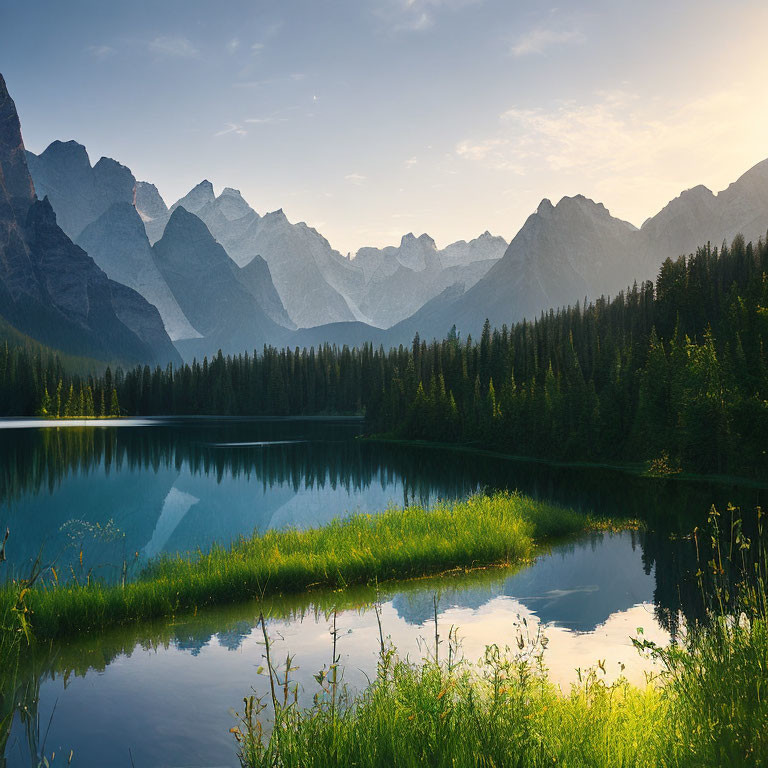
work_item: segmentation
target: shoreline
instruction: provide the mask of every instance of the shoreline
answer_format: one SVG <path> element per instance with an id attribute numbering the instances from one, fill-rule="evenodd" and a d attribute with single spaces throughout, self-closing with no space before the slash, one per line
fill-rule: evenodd
<path id="1" fill-rule="evenodd" d="M 602 469 L 651 480 L 682 480 L 720 485 L 735 485 L 749 488 L 768 489 L 768 481 L 762 481 L 752 478 L 734 475 L 706 475 L 698 473 L 682 471 L 665 475 L 652 475 L 647 473 L 644 465 L 639 463 L 617 463 L 557 460 L 513 454 L 477 447 L 469 442 L 459 444 L 371 435 L 362 435 L 355 438 L 366 442 L 435 449 L 460 453 L 467 453 L 514 462 L 537 464 L 560 468 L 587 469 Z"/>

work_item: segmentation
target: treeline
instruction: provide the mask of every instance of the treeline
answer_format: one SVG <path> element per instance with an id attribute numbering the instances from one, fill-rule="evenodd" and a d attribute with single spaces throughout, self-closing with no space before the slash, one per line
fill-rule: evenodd
<path id="1" fill-rule="evenodd" d="M 106 371 L 102 376 L 68 376 L 55 357 L 7 347 L 0 356 L 0 390 L 4 414 L 84 415 L 83 408 L 94 413 L 153 414 L 290 415 L 364 413 L 371 431 L 418 439 L 470 442 L 517 454 L 559 459 L 634 461 L 658 459 L 661 469 L 689 468 L 707 472 L 761 473 L 768 469 L 765 439 L 768 431 L 768 249 L 762 241 L 753 246 L 738 236 L 730 247 L 699 249 L 694 255 L 664 262 L 656 282 L 637 285 L 613 298 L 542 314 L 538 319 L 492 330 L 487 323 L 479 340 L 462 339 L 455 333 L 429 344 L 416 337 L 411 346 L 388 350 L 372 348 L 265 349 L 260 353 L 215 357 L 179 367 Z"/>
<path id="2" fill-rule="evenodd" d="M 737 236 L 730 248 L 700 248 L 694 255 L 664 262 L 656 282 L 637 285 L 616 297 L 543 315 L 539 320 L 492 331 L 487 323 L 478 344 L 455 337 L 428 345 L 416 339 L 406 365 L 393 372 L 372 419 L 375 430 L 394 425 L 394 433 L 414 438 L 474 442 L 512 453 L 558 459 L 628 461 L 658 459 L 657 466 L 669 472 L 680 466 L 705 472 L 766 474 L 768 461 L 768 248 L 761 240 L 755 247 Z"/>
<path id="3" fill-rule="evenodd" d="M 120 407 L 116 388 L 110 369 L 102 376 L 70 374 L 57 354 L 50 350 L 32 345 L 11 346 L 6 338 L 0 347 L 0 416 L 34 415 L 49 418 L 95 418 L 118 417 L 123 413 Z"/>

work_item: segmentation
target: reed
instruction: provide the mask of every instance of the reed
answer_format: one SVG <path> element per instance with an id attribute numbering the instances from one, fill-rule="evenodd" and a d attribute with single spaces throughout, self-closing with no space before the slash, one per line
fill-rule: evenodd
<path id="1" fill-rule="evenodd" d="M 413 768 L 425 765 L 441 768 L 487 766 L 601 768 L 660 766 L 671 768 L 765 766 L 768 762 L 768 606 L 766 587 L 768 568 L 760 517 L 754 544 L 742 533 L 740 521 L 732 517 L 730 542 L 723 535 L 714 509 L 706 531 L 694 531 L 693 538 L 700 557 L 698 578 L 709 607 L 707 620 L 688 628 L 677 644 L 661 648 L 639 637 L 634 643 L 640 652 L 653 654 L 660 663 L 660 675 L 642 689 L 622 680 L 607 684 L 601 666 L 592 670 L 565 695 L 548 681 L 544 664 L 544 642 L 519 635 L 512 650 L 490 645 L 478 665 L 457 660 L 456 646 L 449 641 L 446 658 L 438 659 L 438 647 L 419 663 L 399 659 L 395 650 L 381 643 L 379 671 L 373 683 L 359 695 L 346 696 L 322 684 L 311 708 L 299 709 L 295 696 L 269 702 L 254 695 L 246 697 L 234 734 L 243 768 L 337 766 Z"/>
<path id="2" fill-rule="evenodd" d="M 40 640 L 101 629 L 121 623 L 169 617 L 208 606 L 315 589 L 335 590 L 355 585 L 424 576 L 458 568 L 519 563 L 534 557 L 537 542 L 580 532 L 593 525 L 604 525 L 572 510 L 547 504 L 511 492 L 473 497 L 427 509 L 420 507 L 392 508 L 378 514 L 356 514 L 315 529 L 272 531 L 235 542 L 230 548 L 215 546 L 208 552 L 161 558 L 149 564 L 134 582 L 113 586 L 97 583 L 60 583 L 53 573 L 26 594 L 33 633 Z M 13 585 L 0 590 L 0 616 L 13 599 Z"/>

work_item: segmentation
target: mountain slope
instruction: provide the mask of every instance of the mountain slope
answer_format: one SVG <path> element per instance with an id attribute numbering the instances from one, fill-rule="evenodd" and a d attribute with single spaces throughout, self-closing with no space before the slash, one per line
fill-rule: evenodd
<path id="1" fill-rule="evenodd" d="M 106 273 L 110 279 L 134 289 L 158 309 L 171 340 L 200 337 L 200 333 L 191 325 L 169 288 L 157 267 L 141 218 L 133 206 L 125 202 L 115 203 L 95 221 L 86 226 L 77 240 L 77 244 L 85 250 Z"/>
<path id="2" fill-rule="evenodd" d="M 362 313 L 376 326 L 389 328 L 413 314 L 447 288 L 457 283 L 467 288 L 475 284 L 502 255 L 507 244 L 502 238 L 495 238 L 487 232 L 469 243 L 462 241 L 452 244 L 442 251 L 438 250 L 433 239 L 424 233 L 418 239 L 411 233 L 404 235 L 399 246 L 392 246 L 381 249 L 361 248 L 352 262 L 362 269 L 365 284 L 357 299 Z"/>
<path id="3" fill-rule="evenodd" d="M 156 214 L 164 211 L 165 205 L 154 187 L 146 184 L 140 191 L 131 170 L 112 159 L 103 157 L 92 167 L 85 147 L 73 141 L 66 142 L 54 141 L 39 156 L 26 152 L 36 190 L 48 196 L 58 219 L 64 220 L 66 233 L 90 255 L 111 279 L 133 288 L 158 310 L 170 339 L 194 338 L 200 335 L 189 322 L 175 300 L 154 263 L 143 220 L 134 205 L 138 195 L 143 203 Z"/>
<path id="4" fill-rule="evenodd" d="M 610 215 L 606 208 L 581 196 L 563 198 L 555 207 L 545 199 L 513 239 L 501 260 L 464 294 L 432 306 L 429 316 L 414 315 L 420 322 L 418 329 L 423 337 L 442 336 L 454 322 L 462 333 L 478 335 L 486 316 L 495 327 L 525 318 L 535 319 L 541 312 L 605 294 L 613 295 L 635 282 L 654 278 L 663 260 L 692 252 L 700 243 L 730 241 L 737 234 L 743 234 L 748 241 L 764 237 L 768 224 L 768 163 L 767 159 L 753 167 L 727 188 L 715 195 L 703 185 L 687 190 L 644 223 L 640 230 Z M 412 322 L 399 327 L 413 329 Z"/>
<path id="5" fill-rule="evenodd" d="M 170 217 L 162 237 L 153 247 L 155 262 L 183 311 L 203 338 L 177 341 L 177 346 L 185 358 L 215 354 L 219 348 L 226 353 L 238 353 L 259 348 L 266 343 L 279 343 L 287 337 L 287 331 L 279 326 L 262 309 L 255 298 L 237 278 L 237 267 L 199 218 L 182 207 L 176 207 Z"/>
<path id="6" fill-rule="evenodd" d="M 53 141 L 40 156 L 27 152 L 29 168 L 39 198 L 48 197 L 62 229 L 74 242 L 88 224 L 95 220 L 116 202 L 133 203 L 135 181 L 129 169 L 109 158 L 102 157 L 92 169 L 86 148 L 74 141 Z"/>
<path id="7" fill-rule="evenodd" d="M 157 363 L 178 362 L 179 358 L 164 330 L 157 310 L 130 289 L 117 289 L 84 251 L 73 243 L 59 226 L 49 200 L 36 200 L 33 183 L 28 170 L 18 115 L 4 80 L 0 75 L 0 312 L 13 327 L 39 341 L 74 355 L 83 355 L 102 360 Z"/>

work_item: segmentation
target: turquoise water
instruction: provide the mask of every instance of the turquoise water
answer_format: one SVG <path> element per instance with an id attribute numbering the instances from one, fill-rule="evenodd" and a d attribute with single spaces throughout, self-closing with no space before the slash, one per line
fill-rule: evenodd
<path id="1" fill-rule="evenodd" d="M 388 586 L 382 595 L 384 630 L 403 653 L 419 659 L 434 636 L 434 600 L 438 601 L 438 628 L 443 638 L 456 625 L 466 659 L 477 660 L 488 642 L 514 646 L 521 632 L 531 644 L 540 630 L 550 640 L 544 657 L 553 679 L 566 689 L 581 670 L 603 659 L 610 677 L 621 670 L 640 683 L 649 667 L 633 650 L 630 638 L 643 626 L 646 636 L 663 642 L 676 632 L 681 615 L 697 616 L 701 609 L 691 574 L 695 569 L 690 543 L 680 537 L 702 522 L 711 504 L 739 503 L 746 509 L 764 501 L 765 490 L 730 485 L 641 478 L 606 469 L 563 468 L 436 449 L 379 444 L 357 439 L 363 424 L 350 420 L 237 421 L 197 419 L 90 427 L 23 427 L 0 421 L 0 528 L 10 528 L 6 573 L 23 574 L 38 555 L 67 579 L 117 578 L 125 562 L 132 572 L 156 554 L 210 547 L 267 528 L 317 525 L 357 509 L 374 512 L 391 505 L 462 497 L 478 489 L 508 488 L 598 514 L 642 517 L 649 528 L 644 533 L 596 534 L 558 545 L 527 568 Z M 263 652 L 257 606 L 245 604 L 176 619 L 172 624 L 132 626 L 39 651 L 15 698 L 17 713 L 5 755 L 8 766 L 32 765 L 43 755 L 64 766 L 72 749 L 74 766 L 235 766 L 232 711 L 252 689 L 262 690 L 266 681 L 255 673 Z M 295 653 L 301 700 L 310 702 L 314 689 L 313 674 L 331 659 L 327 595 L 271 602 L 267 626 L 278 657 Z M 340 646 L 346 684 L 357 689 L 375 669 L 378 634 L 370 589 L 339 597 Z"/>

